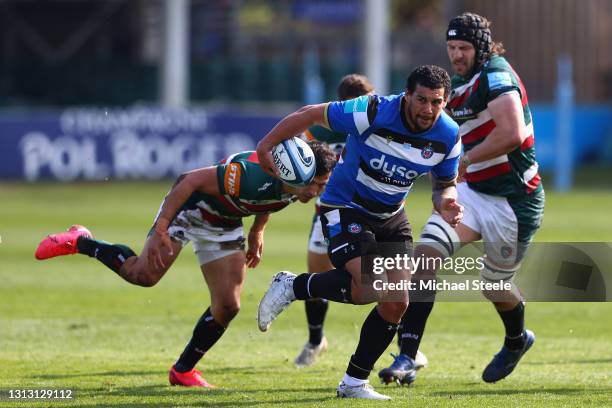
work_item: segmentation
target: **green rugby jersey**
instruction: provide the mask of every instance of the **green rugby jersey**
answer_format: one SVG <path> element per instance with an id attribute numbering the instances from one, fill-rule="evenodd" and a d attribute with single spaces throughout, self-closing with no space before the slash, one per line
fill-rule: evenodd
<path id="1" fill-rule="evenodd" d="M 283 182 L 265 173 L 260 166 L 256 152 L 252 151 L 245 151 L 233 155 L 217 163 L 217 182 L 219 187 L 220 195 L 212 195 L 194 191 L 179 211 L 196 209 L 200 211 L 202 218 L 214 226 L 225 227 L 234 227 L 241 224 L 241 218 L 257 214 L 264 214 L 279 211 L 298 199 L 295 195 L 283 193 Z"/>
<path id="2" fill-rule="evenodd" d="M 472 189 L 487 194 L 506 197 L 530 195 L 534 192 L 542 189 L 535 153 L 533 124 L 526 91 L 520 79 L 504 57 L 493 55 L 473 77 L 466 79 L 456 75 L 452 79 L 452 92 L 447 106 L 453 118 L 460 126 L 459 132 L 465 153 L 484 141 L 496 126 L 487 107 L 489 102 L 503 94 L 515 91 L 519 94 L 522 103 L 524 122 L 528 137 L 521 146 L 506 154 L 483 162 L 472 164 L 467 168 L 465 179 Z"/>

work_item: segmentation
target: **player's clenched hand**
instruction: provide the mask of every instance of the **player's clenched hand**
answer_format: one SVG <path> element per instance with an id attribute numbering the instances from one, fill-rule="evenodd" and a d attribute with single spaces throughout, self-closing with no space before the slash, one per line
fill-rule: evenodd
<path id="1" fill-rule="evenodd" d="M 456 227 L 461 220 L 463 216 L 463 206 L 458 203 L 455 198 L 447 197 L 443 198 L 440 204 L 440 214 L 445 221 L 450 224 L 453 228 Z"/>
<path id="2" fill-rule="evenodd" d="M 250 268 L 255 268 L 258 264 L 260 262 L 263 250 L 264 242 L 264 236 L 263 231 L 251 231 L 248 236 L 248 249 L 246 253 L 246 266 Z"/>
<path id="3" fill-rule="evenodd" d="M 277 178 L 279 177 L 279 171 L 274 163 L 271 151 L 272 151 L 273 146 L 268 143 L 264 140 L 261 140 L 257 146 L 256 151 L 260 165 L 265 172 L 270 175 Z"/>

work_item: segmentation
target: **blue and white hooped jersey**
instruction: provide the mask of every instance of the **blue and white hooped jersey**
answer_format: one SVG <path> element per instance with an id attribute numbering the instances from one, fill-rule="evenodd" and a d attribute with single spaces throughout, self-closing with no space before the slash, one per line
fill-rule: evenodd
<path id="1" fill-rule="evenodd" d="M 387 96 L 367 95 L 355 99 L 339 102 L 329 102 L 325 112 L 327 125 L 332 131 L 348 133 L 345 150 L 334 170 L 321 198 L 323 204 L 334 206 L 355 208 L 380 218 L 387 218 L 395 214 L 403 208 L 403 203 L 414 181 L 430 171 L 440 180 L 453 180 L 457 175 L 461 145 L 458 135 L 458 126 L 444 111 L 429 130 L 419 133 L 411 133 L 403 113 L 405 100 L 403 94 Z"/>

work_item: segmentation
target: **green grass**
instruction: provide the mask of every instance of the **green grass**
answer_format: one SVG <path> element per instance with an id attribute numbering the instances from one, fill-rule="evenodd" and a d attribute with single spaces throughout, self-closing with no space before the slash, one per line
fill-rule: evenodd
<path id="1" fill-rule="evenodd" d="M 125 243 L 139 251 L 157 208 L 170 183 L 40 184 L 0 184 L 0 238 L 0 406 L 237 406 L 373 406 L 381 403 L 334 399 L 335 387 L 357 342 L 361 323 L 371 308 L 331 304 L 326 331 L 331 348 L 316 366 L 297 371 L 291 362 L 307 338 L 302 304 L 294 304 L 265 335 L 256 330 L 256 306 L 273 273 L 280 269 L 305 270 L 305 251 L 312 206 L 297 204 L 273 216 L 267 231 L 264 258 L 259 268 L 249 271 L 242 299 L 242 310 L 220 342 L 207 354 L 199 366 L 209 381 L 221 387 L 212 391 L 171 387 L 167 384 L 167 370 L 183 348 L 198 317 L 209 304 L 209 297 L 192 250 L 187 248 L 167 276 L 154 288 L 140 288 L 126 284 L 101 264 L 81 255 L 38 262 L 33 259 L 34 248 L 45 234 L 62 230 L 72 223 L 86 224 L 99 238 Z M 393 404 L 416 406 L 612 406 L 611 304 L 530 303 L 527 307 L 527 322 L 539 339 L 513 375 L 493 386 L 479 381 L 482 369 L 499 347 L 504 332 L 493 308 L 487 303 L 439 303 L 433 311 L 422 346 L 431 366 L 420 372 L 416 385 L 410 388 L 377 387 L 394 398 Z M 612 192 L 590 190 L 563 195 L 548 193 L 544 225 L 536 236 L 539 241 L 612 241 Z M 74 389 L 74 401 L 18 402 L 6 399 L 6 389 Z M 416 232 L 430 213 L 429 193 L 422 187 L 411 196 L 407 210 Z M 387 354 L 376 364 L 379 369 L 391 361 Z"/>

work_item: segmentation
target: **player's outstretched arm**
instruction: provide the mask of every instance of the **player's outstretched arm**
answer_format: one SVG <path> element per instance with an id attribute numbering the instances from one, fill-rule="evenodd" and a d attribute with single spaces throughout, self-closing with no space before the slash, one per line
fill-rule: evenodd
<path id="1" fill-rule="evenodd" d="M 179 177 L 170 191 L 165 198 L 154 225 L 154 236 L 149 246 L 149 250 L 148 259 L 151 267 L 157 266 L 164 267 L 161 255 L 162 248 L 172 254 L 172 247 L 169 235 L 167 230 L 170 223 L 180 208 L 194 191 L 199 191 L 214 195 L 219 193 L 218 183 L 216 174 L 217 170 L 215 166 L 193 170 L 183 174 Z"/>
<path id="2" fill-rule="evenodd" d="M 278 177 L 278 171 L 273 161 L 271 152 L 274 146 L 294 136 L 299 135 L 311 126 L 317 124 L 325 124 L 325 111 L 327 103 L 312 105 L 305 106 L 283 118 L 257 145 L 257 152 L 260 164 L 266 173 L 273 176 Z"/>
<path id="3" fill-rule="evenodd" d="M 270 216 L 269 214 L 257 214 L 249 233 L 247 241 L 248 245 L 246 256 L 246 266 L 250 268 L 255 268 L 261 260 L 264 246 L 264 232 L 266 224 Z"/>
<path id="4" fill-rule="evenodd" d="M 177 212 L 190 196 L 196 191 L 216 195 L 220 194 L 217 178 L 217 169 L 215 165 L 210 167 L 196 169 L 181 175 L 177 180 L 171 190 L 165 198 L 156 222 L 156 225 L 161 222 L 166 228 Z"/>

